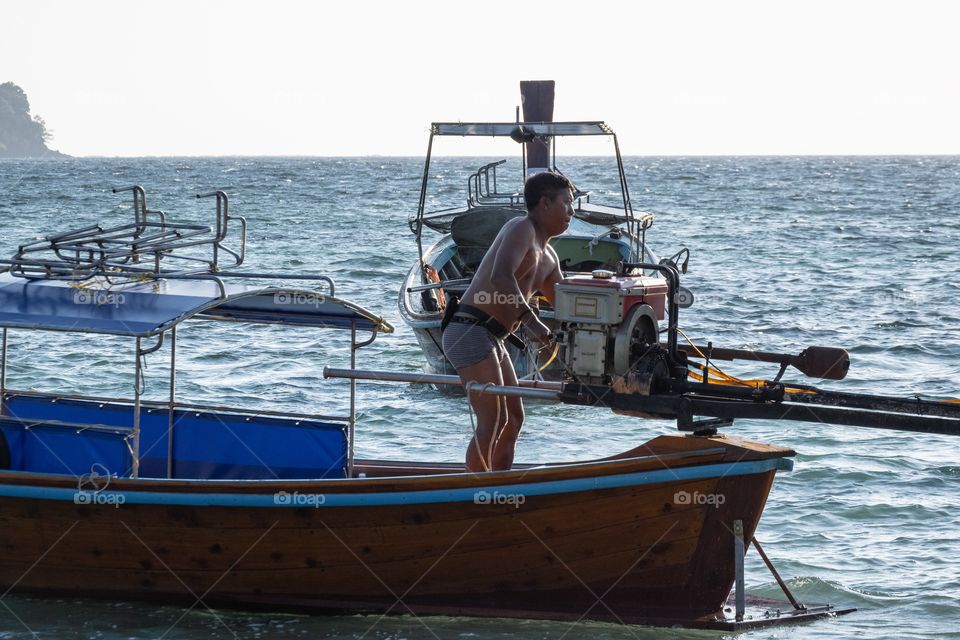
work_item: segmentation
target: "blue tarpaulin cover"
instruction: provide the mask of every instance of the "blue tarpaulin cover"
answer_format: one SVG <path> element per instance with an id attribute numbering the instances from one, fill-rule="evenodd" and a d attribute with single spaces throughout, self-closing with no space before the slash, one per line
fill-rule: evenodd
<path id="1" fill-rule="evenodd" d="M 345 477 L 347 450 L 346 425 L 341 423 L 177 409 L 174 413 L 173 477 L 181 479 L 312 479 Z M 81 476 L 96 471 L 128 476 L 132 465 L 127 439 L 132 435 L 133 409 L 131 405 L 27 395 L 12 395 L 6 402 L 6 416 L 0 418 L 0 427 L 9 445 L 12 470 Z M 142 408 L 140 423 L 140 478 L 167 478 L 167 460 L 169 415 L 166 409 Z M 94 425 L 98 428 L 83 429 L 83 425 Z"/>

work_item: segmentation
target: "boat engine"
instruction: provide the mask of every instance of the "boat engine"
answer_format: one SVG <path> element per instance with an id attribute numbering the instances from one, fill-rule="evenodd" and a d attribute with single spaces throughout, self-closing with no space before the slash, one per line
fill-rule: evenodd
<path id="1" fill-rule="evenodd" d="M 577 275 L 566 278 L 555 286 L 555 322 L 561 347 L 560 356 L 568 376 L 584 384 L 611 384 L 624 377 L 651 379 L 655 376 L 669 375 L 669 368 L 659 343 L 659 322 L 665 319 L 668 294 L 668 281 L 654 276 L 617 274 L 606 270 L 598 270 L 589 275 Z"/>

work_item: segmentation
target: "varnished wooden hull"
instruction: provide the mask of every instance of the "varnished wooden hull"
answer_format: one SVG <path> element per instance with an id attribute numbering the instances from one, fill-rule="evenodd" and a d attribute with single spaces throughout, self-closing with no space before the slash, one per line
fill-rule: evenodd
<path id="1" fill-rule="evenodd" d="M 558 465 L 491 474 L 449 474 L 428 465 L 366 465 L 367 479 L 291 482 L 200 482 L 120 480 L 75 504 L 76 481 L 54 477 L 4 473 L 0 479 L 0 587 L 18 592 L 55 593 L 92 597 L 137 598 L 285 609 L 436 613 L 644 622 L 659 619 L 693 620 L 721 609 L 734 580 L 732 521 L 742 519 L 748 541 L 757 525 L 776 471 L 790 451 L 734 439 L 663 436 L 619 458 L 578 465 Z M 399 468 L 411 475 L 392 478 Z"/>

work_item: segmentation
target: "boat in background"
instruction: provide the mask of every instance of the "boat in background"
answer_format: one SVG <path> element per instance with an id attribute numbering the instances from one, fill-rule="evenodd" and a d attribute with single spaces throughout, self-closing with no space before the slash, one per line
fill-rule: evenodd
<path id="1" fill-rule="evenodd" d="M 526 213 L 521 179 L 538 171 L 548 170 L 563 173 L 557 163 L 557 139 L 565 137 L 601 137 L 613 140 L 620 201 L 615 206 L 592 202 L 592 193 L 577 186 L 574 195 L 575 213 L 567 231 L 549 241 L 559 257 L 564 274 L 589 273 L 598 270 L 614 271 L 619 263 L 660 263 L 646 242 L 646 233 L 653 223 L 654 214 L 634 211 L 616 135 L 610 126 L 601 121 L 577 122 L 553 122 L 554 81 L 521 82 L 524 122 L 516 122 L 432 123 L 417 213 L 407 221 L 417 241 L 418 257 L 400 288 L 398 303 L 401 317 L 412 329 L 425 356 L 427 370 L 432 373 L 456 373 L 443 354 L 440 325 L 447 298 L 463 295 L 484 255 L 506 221 Z M 500 191 L 505 179 L 496 172 L 507 161 L 503 160 L 483 165 L 467 179 L 466 206 L 427 211 L 434 140 L 445 137 L 495 137 L 522 143 L 522 172 L 516 188 Z M 525 340 L 523 348 L 507 344 L 519 378 L 535 377 L 542 365 L 536 361 L 536 347 Z M 547 326 L 552 326 L 553 310 L 545 300 L 530 301 Z M 427 229 L 443 235 L 425 250 L 424 245 Z M 543 372 L 549 377 L 556 377 L 561 373 L 556 362 Z"/>
<path id="2" fill-rule="evenodd" d="M 196 320 L 339 330 L 349 334 L 352 372 L 358 351 L 393 328 L 381 317 L 333 295 L 332 290 L 292 289 L 276 283 L 290 275 L 221 270 L 220 256 L 232 256 L 232 267 L 243 263 L 243 242 L 228 249 L 228 230 L 239 222 L 228 214 L 226 194 L 217 191 L 217 229 L 177 225 L 147 210 L 144 191 L 136 186 L 133 223 L 107 228 L 98 226 L 52 235 L 21 247 L 0 278 L 0 514 L 0 586 L 6 594 L 121 599 L 308 612 L 447 614 L 678 625 L 734 630 L 843 613 L 827 605 L 773 615 L 769 605 L 751 615 L 723 609 L 735 580 L 742 586 L 743 554 L 751 542 L 777 471 L 791 468 L 792 450 L 722 435 L 667 435 L 655 437 L 619 455 L 598 460 L 518 466 L 510 471 L 473 474 L 459 464 L 354 459 L 356 378 L 350 378 L 348 415 L 197 405 L 176 396 L 177 332 Z M 6 380 L 9 340 L 20 333 L 71 332 L 77 352 L 85 349 L 84 336 L 108 335 L 133 346 L 133 398 L 105 398 L 10 389 Z M 143 361 L 169 344 L 169 390 L 163 402 L 144 399 Z"/>

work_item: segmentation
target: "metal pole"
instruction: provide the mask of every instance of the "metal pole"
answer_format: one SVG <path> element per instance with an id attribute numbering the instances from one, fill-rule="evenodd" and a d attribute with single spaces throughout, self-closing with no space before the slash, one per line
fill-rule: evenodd
<path id="1" fill-rule="evenodd" d="M 141 372 L 141 338 L 137 336 L 135 344 L 135 373 L 134 396 L 133 433 L 133 444 L 132 449 L 133 455 L 131 477 L 137 479 L 139 472 L 139 455 L 140 433 L 141 391 L 142 370 Z"/>
<path id="2" fill-rule="evenodd" d="M 765 564 L 788 599 L 796 610 L 806 610 L 806 607 L 796 599 L 771 562 L 763 550 L 757 539 L 754 536 L 752 540 L 754 546 Z"/>
<path id="3" fill-rule="evenodd" d="M 6 415 L 6 369 L 7 355 L 8 333 L 8 328 L 4 327 L 2 331 L 2 345 L 0 345 L 0 415 Z"/>
<path id="4" fill-rule="evenodd" d="M 352 479 L 354 466 L 354 446 L 356 415 L 355 409 L 356 403 L 356 378 L 350 378 L 350 402 L 348 428 L 348 446 L 347 477 Z M 356 354 L 358 347 L 356 339 L 356 320 L 351 320 L 351 368 L 355 370 L 356 364 Z"/>
<path id="5" fill-rule="evenodd" d="M 521 177 L 521 185 L 525 185 L 525 181 L 527 177 L 526 143 L 521 143 L 522 154 Z M 518 124 L 521 122 L 520 117 L 520 107 L 519 104 L 516 108 L 516 121 Z"/>
<path id="6" fill-rule="evenodd" d="M 630 200 L 627 182 L 623 163 L 616 134 L 612 134 L 613 139 L 620 182 L 625 215 L 627 216 L 628 220 L 627 226 L 628 232 L 633 238 L 636 245 L 640 243 L 640 239 L 637 235 L 634 223 L 632 204 Z M 644 247 L 640 246 L 636 246 L 638 257 L 642 262 L 645 257 Z"/>
<path id="7" fill-rule="evenodd" d="M 552 153 L 552 170 L 556 172 L 557 170 L 556 157 L 557 137 L 551 137 L 551 142 L 550 146 Z"/>
<path id="8" fill-rule="evenodd" d="M 423 278 L 423 268 L 424 264 L 423 257 L 422 234 L 423 224 L 423 218 L 425 214 L 425 204 L 426 194 L 432 151 L 432 146 L 434 135 L 434 130 L 432 125 L 429 139 L 419 201 L 418 208 L 418 214 L 416 232 L 420 269 L 421 281 Z"/>
<path id="9" fill-rule="evenodd" d="M 217 239 L 213 244 L 213 271 L 216 271 L 218 266 L 218 249 L 219 243 L 222 239 L 221 235 L 223 230 L 221 220 L 221 203 L 219 193 L 216 198 L 216 222 L 217 230 L 216 235 Z"/>
<path id="10" fill-rule="evenodd" d="M 137 238 L 145 231 L 147 219 L 147 206 L 145 190 L 139 185 L 131 185 L 133 186 L 112 189 L 113 193 L 129 191 L 133 191 L 133 207 L 135 218 L 135 228 L 134 237 Z"/>
<path id="11" fill-rule="evenodd" d="M 400 372 L 376 370 L 341 369 L 325 367 L 323 371 L 324 378 L 351 378 L 361 380 L 368 380 L 394 382 L 405 382 L 457 386 L 462 386 L 462 382 L 459 376 L 452 375 Z M 548 389 L 558 391 L 563 390 L 563 383 L 556 381 L 532 380 L 519 380 L 517 386 L 529 389 Z"/>
<path id="12" fill-rule="evenodd" d="M 532 399 L 556 401 L 560 401 L 560 392 L 546 389 L 535 389 L 512 386 L 497 385 L 486 383 L 481 383 L 472 381 L 463 386 L 468 393 L 485 394 Z"/>
<path id="13" fill-rule="evenodd" d="M 745 609 L 744 559 L 745 554 L 744 535 L 743 524 L 742 520 L 735 520 L 733 529 L 735 540 L 734 550 L 735 560 L 735 593 L 736 621 L 739 622 L 744 619 Z"/>
<path id="14" fill-rule="evenodd" d="M 176 351 L 177 329 L 175 325 L 171 330 L 171 349 L 170 372 L 169 391 L 168 414 L 168 432 L 167 455 L 167 478 L 173 478 L 174 468 L 173 457 L 174 445 L 175 403 L 176 373 Z"/>

